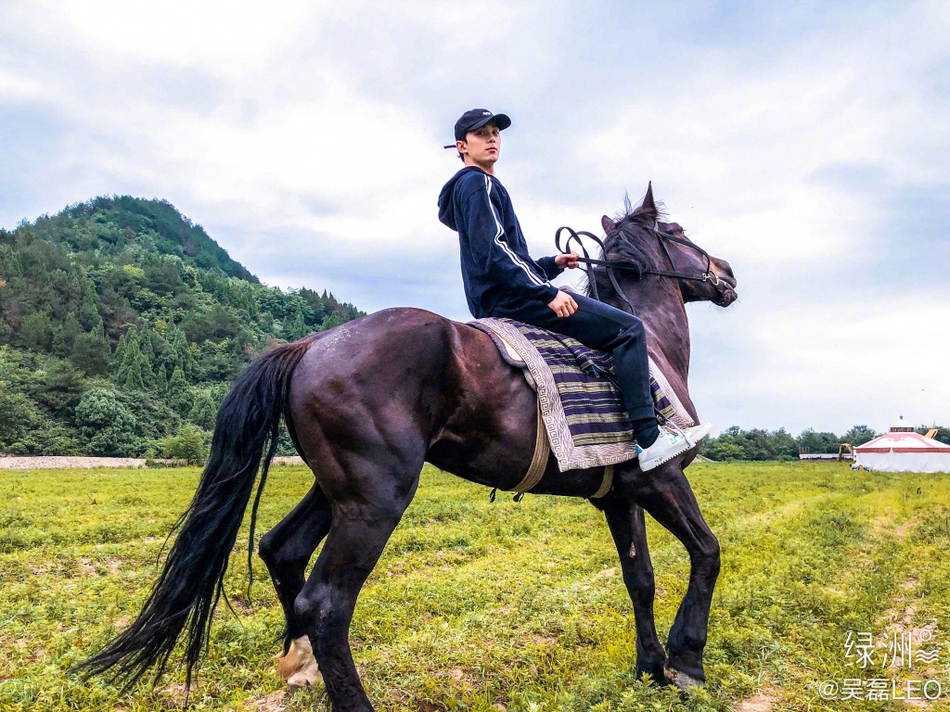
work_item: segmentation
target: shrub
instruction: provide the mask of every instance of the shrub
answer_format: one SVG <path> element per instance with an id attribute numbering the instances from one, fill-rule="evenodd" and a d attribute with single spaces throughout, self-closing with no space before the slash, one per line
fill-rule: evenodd
<path id="1" fill-rule="evenodd" d="M 189 423 L 183 426 L 176 435 L 163 438 L 158 442 L 158 453 L 164 458 L 179 460 L 184 460 L 192 464 L 201 464 L 207 459 L 210 446 L 210 441 L 209 433 Z"/>

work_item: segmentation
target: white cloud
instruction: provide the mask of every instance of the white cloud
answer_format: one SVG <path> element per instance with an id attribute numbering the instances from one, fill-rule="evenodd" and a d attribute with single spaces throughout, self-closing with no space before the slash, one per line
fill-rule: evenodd
<path id="1" fill-rule="evenodd" d="M 465 319 L 455 237 L 436 221 L 435 197 L 459 163 L 441 148 L 459 111 L 477 103 L 514 114 L 499 175 L 511 191 L 533 253 L 551 254 L 554 229 L 564 224 L 599 231 L 599 216 L 619 211 L 624 187 L 636 202 L 652 178 L 657 196 L 700 245 L 733 262 L 743 300 L 726 312 L 694 308 L 694 396 L 719 425 L 845 428 L 863 419 L 883 428 L 902 398 L 920 400 L 922 420 L 940 401 L 902 392 L 890 376 L 895 363 L 915 373 L 917 355 L 943 359 L 932 332 L 910 327 L 919 318 L 945 324 L 948 314 L 939 303 L 922 299 L 924 269 L 892 275 L 886 300 L 869 276 L 896 245 L 890 229 L 916 209 L 906 196 L 939 196 L 950 184 L 950 89 L 945 80 L 950 54 L 950 10 L 941 2 L 922 2 L 830 22 L 795 11 L 763 6 L 738 13 L 745 26 L 728 39 L 721 19 L 692 4 L 644 6 L 634 15 L 561 3 L 483 3 L 470 8 L 429 0 L 385 4 L 306 2 L 269 4 L 207 2 L 135 4 L 94 0 L 88 3 L 5 2 L 0 39 L 0 140 L 15 152 L 0 180 L 0 217 L 4 225 L 99 194 L 126 193 L 167 198 L 268 283 L 325 288 L 365 309 L 411 303 Z M 895 340 L 859 347 L 869 313 L 890 314 L 899 320 Z M 937 233 L 946 216 L 928 216 Z M 868 384 L 887 382 L 874 397 Z M 650 37 L 644 21 L 663 30 Z"/>
<path id="2" fill-rule="evenodd" d="M 700 364 L 692 372 L 693 390 L 722 427 L 738 422 L 744 427 L 787 427 L 795 433 L 808 426 L 840 432 L 855 423 L 866 423 L 881 431 L 900 414 L 916 424 L 947 421 L 950 383 L 940 376 L 939 365 L 946 361 L 950 342 L 946 336 L 950 323 L 950 294 L 943 292 L 913 291 L 894 296 L 883 295 L 844 302 L 803 297 L 796 303 L 761 305 L 750 309 L 740 303 L 728 318 L 717 319 L 699 309 L 690 312 L 694 327 L 694 351 Z M 740 417 L 728 405 L 736 401 L 753 403 L 757 406 Z M 720 348 L 731 356 L 724 362 L 715 358 Z"/>
<path id="3" fill-rule="evenodd" d="M 41 100 L 43 96 L 43 88 L 40 83 L 30 78 L 21 76 L 14 72 L 0 67 L 0 97 L 6 103 L 12 104 L 23 102 L 27 103 Z"/>
<path id="4" fill-rule="evenodd" d="M 292 43 L 306 27 L 334 13 L 339 4 L 312 0 L 305 3 L 273 3 L 266 5 L 242 0 L 226 2 L 169 0 L 159 3 L 130 3 L 113 0 L 87 0 L 81 3 L 31 2 L 11 3 L 8 16 L 10 22 L 35 34 L 39 45 L 68 51 L 73 57 L 100 67 L 121 63 L 204 69 L 232 78 L 241 78 L 275 57 L 287 43 Z"/>
<path id="5" fill-rule="evenodd" d="M 624 173 L 632 155 L 655 180 L 659 193 L 671 206 L 704 205 L 685 225 L 727 238 L 729 247 L 761 266 L 841 259 L 853 253 L 883 219 L 883 208 L 871 195 L 853 191 L 851 186 L 817 182 L 813 177 L 824 168 L 844 165 L 867 171 L 877 170 L 884 178 L 882 188 L 947 181 L 948 124 L 940 118 L 949 109 L 947 96 L 935 95 L 933 68 L 950 53 L 944 34 L 938 37 L 932 27 L 940 25 L 933 6 L 911 8 L 889 23 L 857 36 L 791 37 L 774 60 L 761 64 L 749 63 L 747 54 L 713 54 L 676 77 L 677 82 L 648 86 L 605 118 L 606 128 L 592 131 L 578 146 L 571 161 L 602 177 Z M 913 34 L 914 51 L 881 51 L 899 38 L 902 43 Z M 919 34 L 922 22 L 930 28 Z"/>

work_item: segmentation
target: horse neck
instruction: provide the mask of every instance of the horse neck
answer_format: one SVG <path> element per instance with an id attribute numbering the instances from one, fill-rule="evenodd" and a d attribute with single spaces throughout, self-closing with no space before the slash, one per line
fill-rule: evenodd
<path id="1" fill-rule="evenodd" d="M 647 276 L 638 281 L 623 286 L 625 294 L 633 306 L 637 317 L 644 323 L 648 336 L 648 350 L 657 367 L 662 371 L 679 398 L 695 419 L 696 413 L 688 393 L 688 379 L 690 355 L 690 344 L 688 318 L 682 295 L 675 280 L 659 276 Z"/>

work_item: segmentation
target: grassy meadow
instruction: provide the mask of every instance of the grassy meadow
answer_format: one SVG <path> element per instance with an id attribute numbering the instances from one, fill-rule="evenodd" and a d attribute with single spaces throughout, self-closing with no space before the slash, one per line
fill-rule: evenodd
<path id="1" fill-rule="evenodd" d="M 852 473 L 845 465 L 822 463 L 695 464 L 688 472 L 705 514 L 723 547 L 723 566 L 713 605 L 706 655 L 708 686 L 688 695 L 633 679 L 633 610 L 622 583 L 616 554 L 601 514 L 584 501 L 530 496 L 518 504 L 502 492 L 492 505 L 487 490 L 427 467 L 417 496 L 363 592 L 352 630 L 354 654 L 376 709 L 397 712 L 449 710 L 529 712 L 584 712 L 734 710 L 744 700 L 764 691 L 774 710 L 950 710 L 950 475 Z M 183 699 L 179 670 L 153 688 L 145 682 L 125 694 L 101 680 L 82 681 L 65 670 L 97 650 L 136 615 L 154 580 L 165 535 L 190 499 L 199 474 L 198 468 L 143 470 L 0 471 L 0 710 L 133 712 L 180 707 Z M 254 560 L 255 582 L 247 598 L 246 528 L 233 554 L 226 587 L 237 616 L 220 605 L 209 651 L 190 696 L 190 709 L 268 712 L 327 708 L 319 689 L 285 697 L 274 667 L 283 618 L 262 562 Z M 657 581 L 656 621 L 664 638 L 687 584 L 688 560 L 682 546 L 651 520 L 648 527 Z M 313 478 L 304 467 L 277 467 L 272 472 L 261 508 L 260 534 L 281 518 L 303 496 Z M 886 667 L 883 657 L 896 636 L 939 655 L 936 663 Z M 854 644 L 859 633 L 871 633 L 876 646 L 861 668 Z M 862 699 L 843 699 L 845 687 L 860 683 Z M 865 699 L 877 685 L 887 685 L 887 699 Z M 900 697 L 921 697 L 913 704 L 891 699 L 895 689 Z"/>

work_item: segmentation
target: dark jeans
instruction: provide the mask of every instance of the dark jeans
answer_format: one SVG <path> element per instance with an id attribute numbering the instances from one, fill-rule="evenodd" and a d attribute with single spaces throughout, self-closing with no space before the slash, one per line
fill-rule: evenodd
<path id="1" fill-rule="evenodd" d="M 627 412 L 633 422 L 656 417 L 650 387 L 645 328 L 637 317 L 596 300 L 577 294 L 571 294 L 578 306 L 577 312 L 567 317 L 558 317 L 554 311 L 540 301 L 532 301 L 516 303 L 503 300 L 491 311 L 493 317 L 507 317 L 574 338 L 591 348 L 613 352 L 615 371 Z"/>

